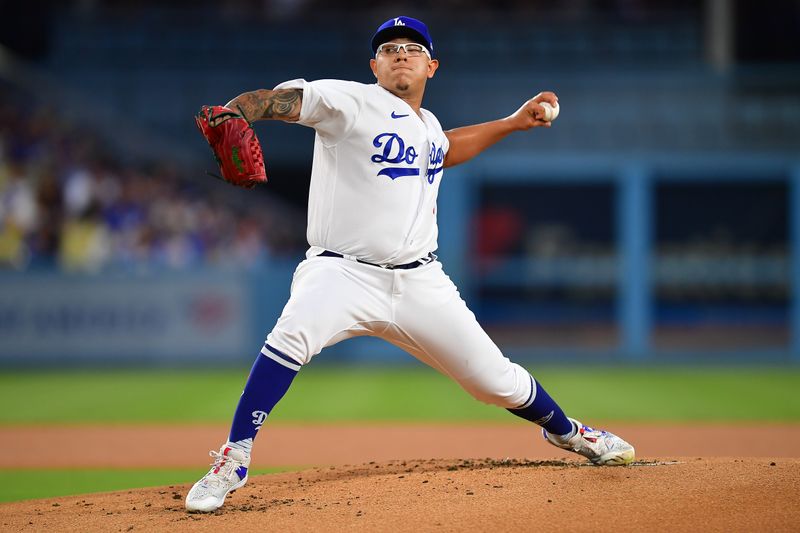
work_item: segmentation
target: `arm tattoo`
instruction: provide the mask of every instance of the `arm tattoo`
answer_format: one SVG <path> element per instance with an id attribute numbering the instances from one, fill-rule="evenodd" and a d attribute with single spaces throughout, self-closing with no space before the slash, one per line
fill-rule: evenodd
<path id="1" fill-rule="evenodd" d="M 283 90 L 258 90 L 242 94 L 231 101 L 228 106 L 235 110 L 241 110 L 248 120 L 275 119 L 295 122 L 299 119 L 303 93 L 302 89 L 285 89 Z"/>
<path id="2" fill-rule="evenodd" d="M 302 99 L 302 89 L 290 89 L 288 90 L 282 90 L 273 92 L 267 100 L 268 104 L 263 114 L 263 118 L 282 118 L 297 121 L 299 118 Z"/>

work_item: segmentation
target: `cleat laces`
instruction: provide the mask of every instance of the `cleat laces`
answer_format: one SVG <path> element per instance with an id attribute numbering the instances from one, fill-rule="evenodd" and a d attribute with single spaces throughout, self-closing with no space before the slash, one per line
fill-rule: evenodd
<path id="1" fill-rule="evenodd" d="M 215 460 L 209 465 L 213 467 L 206 477 L 209 481 L 213 481 L 213 485 L 219 485 L 219 477 L 230 477 L 239 466 L 244 466 L 244 463 L 236 459 L 219 452 L 211 450 L 208 455 Z"/>

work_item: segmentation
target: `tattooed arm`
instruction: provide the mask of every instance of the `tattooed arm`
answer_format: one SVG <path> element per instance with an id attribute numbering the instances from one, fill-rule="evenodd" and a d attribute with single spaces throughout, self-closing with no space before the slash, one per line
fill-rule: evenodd
<path id="1" fill-rule="evenodd" d="M 302 89 L 292 89 L 270 90 L 263 89 L 241 94 L 225 105 L 235 111 L 240 111 L 250 121 L 273 119 L 294 122 L 299 121 L 303 93 Z"/>
<path id="2" fill-rule="evenodd" d="M 556 95 L 551 92 L 543 92 L 526 102 L 513 114 L 505 118 L 485 123 L 458 128 L 446 131 L 445 134 L 449 141 L 449 148 L 445 158 L 444 167 L 450 167 L 467 161 L 513 132 L 541 126 L 550 127 L 551 123 L 543 120 L 544 110 L 538 103 L 542 101 L 546 101 L 554 105 L 557 101 Z"/>

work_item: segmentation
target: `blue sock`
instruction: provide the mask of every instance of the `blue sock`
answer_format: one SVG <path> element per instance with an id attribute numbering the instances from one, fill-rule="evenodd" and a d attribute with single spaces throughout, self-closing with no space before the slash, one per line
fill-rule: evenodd
<path id="1" fill-rule="evenodd" d="M 293 360 L 267 344 L 258 356 L 252 368 L 235 412 L 229 437 L 228 445 L 250 454 L 253 442 L 260 428 L 273 408 L 287 391 L 292 381 L 299 371 L 300 365 Z"/>
<path id="2" fill-rule="evenodd" d="M 533 400 L 529 399 L 523 407 L 507 410 L 515 415 L 535 423 L 542 427 L 549 433 L 556 435 L 567 435 L 573 432 L 573 425 L 566 416 L 562 410 L 536 380 L 531 376 Z"/>

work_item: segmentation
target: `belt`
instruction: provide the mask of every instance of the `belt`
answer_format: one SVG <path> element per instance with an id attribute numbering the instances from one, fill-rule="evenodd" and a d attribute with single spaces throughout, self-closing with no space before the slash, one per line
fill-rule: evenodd
<path id="1" fill-rule="evenodd" d="M 397 265 L 380 265 L 361 260 L 362 259 L 355 259 L 356 262 L 389 270 L 402 269 L 413 269 L 431 262 L 435 260 L 436 256 L 430 252 L 423 258 L 413 262 Z M 326 250 L 316 256 L 319 257 L 326 257 L 345 258 L 343 254 Z"/>

